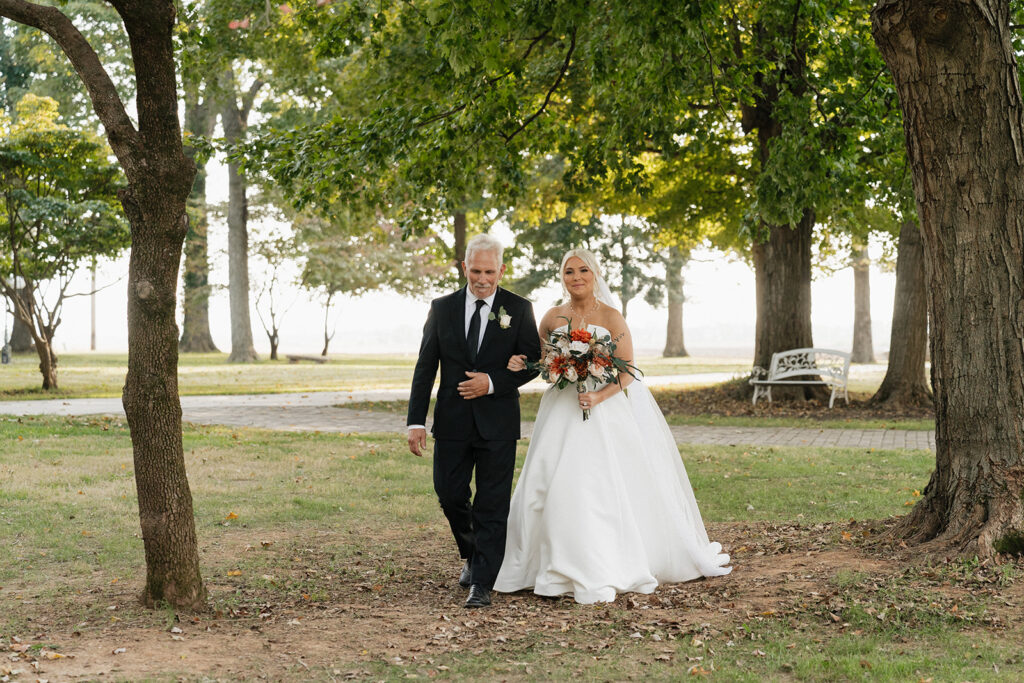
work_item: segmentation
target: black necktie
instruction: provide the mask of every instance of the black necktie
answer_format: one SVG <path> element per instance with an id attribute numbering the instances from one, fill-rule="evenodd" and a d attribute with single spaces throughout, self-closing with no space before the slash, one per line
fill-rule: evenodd
<path id="1" fill-rule="evenodd" d="M 478 299 L 475 303 L 476 309 L 471 318 L 467 338 L 470 364 L 475 366 L 479 342 L 480 320 L 480 313 L 485 301 Z"/>

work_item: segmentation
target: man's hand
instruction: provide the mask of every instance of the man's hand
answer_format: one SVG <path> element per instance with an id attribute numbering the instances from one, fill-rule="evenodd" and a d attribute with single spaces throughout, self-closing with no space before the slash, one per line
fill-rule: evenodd
<path id="1" fill-rule="evenodd" d="M 408 443 L 410 452 L 418 457 L 422 457 L 426 444 L 426 428 L 415 428 L 408 430 Z"/>
<path id="2" fill-rule="evenodd" d="M 488 394 L 490 383 L 488 374 L 480 372 L 466 371 L 468 379 L 458 384 L 458 392 L 463 399 L 474 399 Z"/>

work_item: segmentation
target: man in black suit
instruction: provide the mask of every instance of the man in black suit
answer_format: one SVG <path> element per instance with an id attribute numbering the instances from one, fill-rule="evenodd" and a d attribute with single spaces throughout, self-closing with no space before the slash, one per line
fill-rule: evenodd
<path id="1" fill-rule="evenodd" d="M 540 357 L 540 345 L 531 302 L 496 286 L 505 272 L 500 241 L 482 234 L 468 243 L 463 267 L 468 283 L 466 287 L 432 302 L 424 331 L 411 389 L 407 422 L 410 452 L 422 457 L 426 444 L 425 419 L 438 366 L 442 372 L 434 411 L 432 432 L 435 439 L 433 473 L 435 491 L 465 563 L 458 583 L 471 589 L 465 607 L 482 607 L 490 604 L 490 592 L 503 560 L 517 440 L 520 436 L 519 387 L 539 374 L 535 371 L 509 371 L 506 366 L 511 356 L 521 354 L 534 361 Z M 471 503 L 470 480 L 476 468 L 476 494 Z"/>

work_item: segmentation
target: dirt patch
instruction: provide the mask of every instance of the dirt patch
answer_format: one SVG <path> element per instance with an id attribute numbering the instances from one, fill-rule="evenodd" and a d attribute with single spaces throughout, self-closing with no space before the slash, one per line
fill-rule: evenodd
<path id="1" fill-rule="evenodd" d="M 260 540 L 242 535 L 205 552 L 212 611 L 194 615 L 142 610 L 134 600 L 142 586 L 106 585 L 84 593 L 74 601 L 94 603 L 84 622 L 80 603 L 36 600 L 22 607 L 30 612 L 32 629 L 9 640 L 0 671 L 14 681 L 102 679 L 325 680 L 360 679 L 445 675 L 457 653 L 488 656 L 505 668 L 504 678 L 544 677 L 535 664 L 520 662 L 523 652 L 542 651 L 554 661 L 564 652 L 582 650 L 594 657 L 636 658 L 637 671 L 650 659 L 678 657 L 671 641 L 729 637 L 744 624 L 777 619 L 795 628 L 840 632 L 852 628 L 844 616 L 852 603 L 848 585 L 861 585 L 865 611 L 874 609 L 871 594 L 904 584 L 920 586 L 933 610 L 954 614 L 981 590 L 989 593 L 986 627 L 1020 626 L 1021 584 L 1000 582 L 998 572 L 914 568 L 898 549 L 868 543 L 886 527 L 882 524 L 711 524 L 708 531 L 732 553 L 734 572 L 726 577 L 662 586 L 652 595 L 622 595 L 609 605 L 581 606 L 568 599 L 541 598 L 530 593 L 497 596 L 491 609 L 466 610 L 460 606 L 466 593 L 455 584 L 459 565 L 439 523 L 412 532 L 396 530 L 372 539 L 334 531 L 303 539 L 277 539 L 265 552 L 266 567 L 235 576 L 227 570 L 243 547 L 259 547 Z M 877 603 L 896 600 L 885 593 Z"/>

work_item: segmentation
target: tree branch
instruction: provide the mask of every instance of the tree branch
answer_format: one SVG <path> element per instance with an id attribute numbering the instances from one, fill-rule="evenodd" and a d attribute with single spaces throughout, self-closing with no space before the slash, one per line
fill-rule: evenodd
<path id="1" fill-rule="evenodd" d="M 260 79 L 256 79 L 250 87 L 248 91 L 242 95 L 242 103 L 241 110 L 243 120 L 247 120 L 250 111 L 258 91 L 266 82 Z"/>
<path id="2" fill-rule="evenodd" d="M 134 159 L 140 152 L 139 134 L 128 115 L 113 83 L 93 48 L 68 17 L 55 7 L 39 5 L 21 0 L 0 0 L 0 15 L 17 22 L 39 29 L 51 37 L 68 57 L 88 91 L 96 112 L 105 129 L 113 151 L 120 159 Z"/>
<path id="3" fill-rule="evenodd" d="M 417 128 L 446 118 L 466 108 L 467 104 L 462 104 L 454 107 L 442 113 L 430 117 L 418 123 Z M 538 44 L 550 33 L 550 29 L 545 29 L 541 34 L 532 39 L 524 54 L 519 59 L 523 61 L 528 59 L 534 47 Z M 509 69 L 504 73 L 486 80 L 485 85 L 490 86 L 511 75 L 515 69 Z"/>
<path id="4" fill-rule="evenodd" d="M 418 123 L 416 127 L 421 127 L 442 119 L 444 119 L 466 108 L 467 104 L 462 104 L 440 114 L 435 115 Z"/>
<path id="5" fill-rule="evenodd" d="M 700 33 L 708 61 L 713 97 L 725 120 L 728 120 L 729 116 L 721 102 L 718 92 L 717 79 L 715 73 L 716 66 L 704 28 L 703 20 L 702 18 L 699 24 Z"/>
<path id="6" fill-rule="evenodd" d="M 522 123 L 517 129 L 507 136 L 501 135 L 507 144 L 517 135 L 521 132 L 534 120 L 545 111 L 555 91 L 558 87 L 567 72 L 573 54 L 576 46 L 576 29 L 573 28 L 570 45 L 564 61 L 556 79 L 547 93 L 544 101 L 539 109 Z"/>

